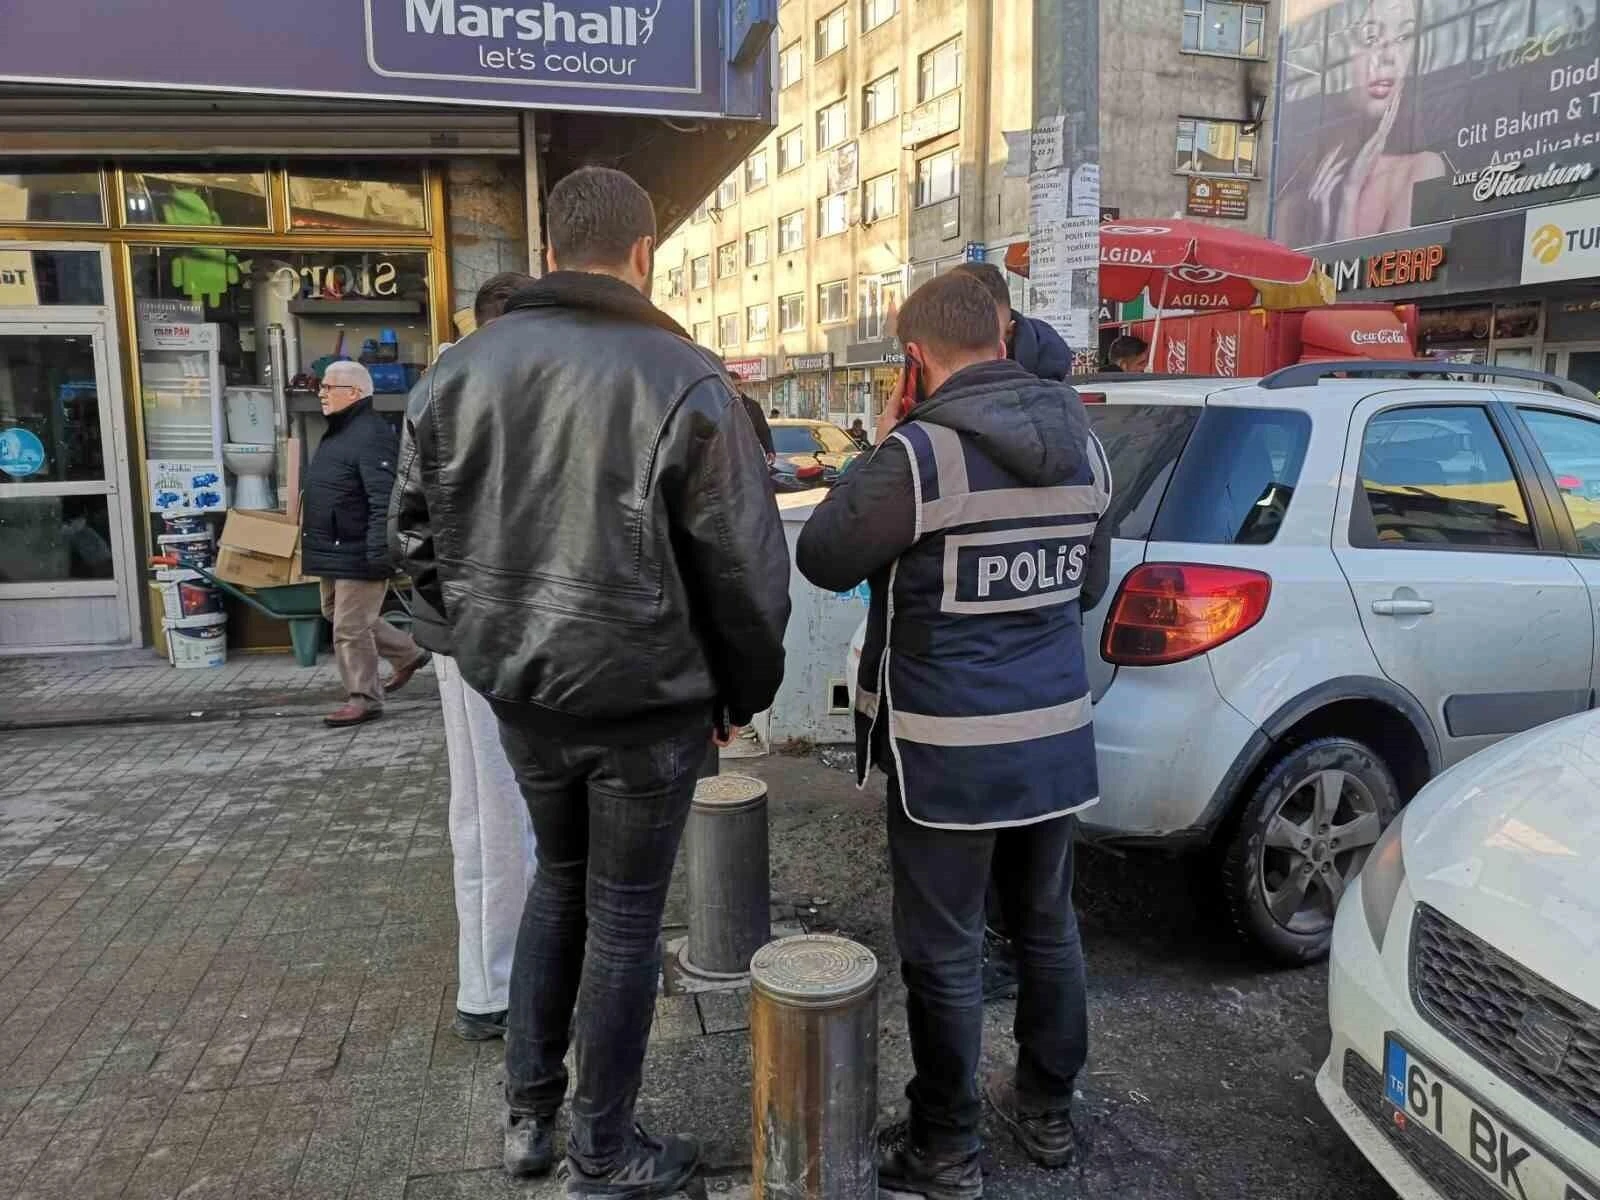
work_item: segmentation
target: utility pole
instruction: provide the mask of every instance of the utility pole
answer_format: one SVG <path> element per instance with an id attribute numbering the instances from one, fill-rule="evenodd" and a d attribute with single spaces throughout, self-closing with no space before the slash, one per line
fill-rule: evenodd
<path id="1" fill-rule="evenodd" d="M 1076 353 L 1097 350 L 1100 183 L 1099 148 L 1099 0 L 1033 0 L 1033 117 L 1030 142 L 1030 280 L 1033 296 L 1029 313 L 1055 326 Z"/>

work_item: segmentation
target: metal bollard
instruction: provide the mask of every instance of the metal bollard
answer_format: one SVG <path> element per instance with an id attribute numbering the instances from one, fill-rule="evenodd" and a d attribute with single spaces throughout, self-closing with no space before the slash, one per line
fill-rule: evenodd
<path id="1" fill-rule="evenodd" d="M 841 936 L 810 934 L 777 940 L 762 948 L 752 960 L 751 1045 L 753 1076 L 753 1200 L 877 1200 L 876 1120 L 878 1105 L 877 1055 L 878 1051 L 877 960 L 870 950 Z"/>
<path id="2" fill-rule="evenodd" d="M 748 973 L 751 956 L 771 938 L 767 787 L 761 780 L 732 774 L 702 779 L 697 783 L 685 837 L 688 864 L 689 930 L 683 965 L 690 971 L 704 975 L 738 977 Z"/>

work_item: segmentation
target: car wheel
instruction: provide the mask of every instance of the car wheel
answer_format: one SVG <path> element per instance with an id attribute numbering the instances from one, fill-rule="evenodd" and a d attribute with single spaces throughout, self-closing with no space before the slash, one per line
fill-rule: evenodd
<path id="1" fill-rule="evenodd" d="M 1330 737 L 1292 748 L 1276 759 L 1246 802 L 1224 850 L 1222 866 L 1224 890 L 1236 925 L 1242 935 L 1277 961 L 1294 966 L 1321 960 L 1328 954 L 1335 910 L 1348 884 L 1355 879 L 1382 831 L 1399 809 L 1399 791 L 1387 766 L 1372 749 L 1353 739 Z"/>

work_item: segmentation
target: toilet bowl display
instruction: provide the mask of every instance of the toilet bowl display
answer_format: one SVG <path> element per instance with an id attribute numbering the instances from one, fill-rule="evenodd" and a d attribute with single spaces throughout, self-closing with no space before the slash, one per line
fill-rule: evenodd
<path id="1" fill-rule="evenodd" d="M 277 505 L 273 474 L 276 449 L 271 445 L 231 443 L 224 443 L 224 465 L 234 477 L 233 507 L 239 509 L 275 509 Z"/>
<path id="2" fill-rule="evenodd" d="M 224 464 L 235 479 L 233 507 L 243 509 L 275 509 L 277 505 L 274 469 L 275 457 L 273 399 L 271 388 L 235 386 L 226 388 L 224 395 L 227 428 L 230 441 L 224 444 Z"/>

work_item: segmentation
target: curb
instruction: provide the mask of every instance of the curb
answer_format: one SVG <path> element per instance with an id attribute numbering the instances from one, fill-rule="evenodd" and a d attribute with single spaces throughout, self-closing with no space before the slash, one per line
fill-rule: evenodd
<path id="1" fill-rule="evenodd" d="M 13 720 L 0 720 L 0 733 L 79 728 L 103 728 L 142 725 L 196 724 L 249 719 L 287 719 L 319 716 L 340 699 L 339 693 L 331 692 L 317 697 L 293 700 L 277 697 L 254 703 L 224 704 L 216 707 L 188 708 L 131 709 L 108 712 L 85 712 L 50 714 Z M 403 714 L 411 708 L 408 697 L 393 704 L 395 715 Z"/>

